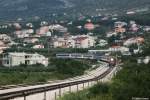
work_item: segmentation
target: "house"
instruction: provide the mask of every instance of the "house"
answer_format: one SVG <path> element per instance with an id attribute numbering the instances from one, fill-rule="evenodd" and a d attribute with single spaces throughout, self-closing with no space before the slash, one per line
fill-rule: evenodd
<path id="1" fill-rule="evenodd" d="M 27 23 L 26 26 L 30 28 L 33 28 L 34 27 L 32 23 Z"/>
<path id="2" fill-rule="evenodd" d="M 43 21 L 39 24 L 42 26 L 47 26 L 48 24 L 48 22 L 44 21 Z"/>
<path id="3" fill-rule="evenodd" d="M 130 38 L 126 40 L 123 44 L 125 45 L 123 46 L 129 46 L 133 44 L 140 44 L 144 43 L 144 38 L 140 37 L 136 37 L 134 38 Z"/>
<path id="4" fill-rule="evenodd" d="M 118 52 L 129 51 L 129 48 L 121 46 L 113 46 L 108 49 L 112 52 Z"/>
<path id="5" fill-rule="evenodd" d="M 0 55 L 3 51 L 4 50 L 6 49 L 9 48 L 3 41 L 0 41 Z"/>
<path id="6" fill-rule="evenodd" d="M 87 35 L 79 35 L 75 36 L 69 36 L 65 37 L 67 36 L 61 37 L 57 37 L 53 38 L 53 47 L 56 48 L 87 48 L 95 46 L 95 37 L 94 37 Z"/>
<path id="7" fill-rule="evenodd" d="M 49 25 L 49 30 L 55 30 L 61 32 L 67 32 L 68 29 L 67 28 L 63 26 L 58 24 L 53 24 L 55 25 Z"/>
<path id="8" fill-rule="evenodd" d="M 143 61 L 146 65 L 147 64 L 150 63 L 150 56 L 146 56 Z"/>
<path id="9" fill-rule="evenodd" d="M 8 25 L 0 25 L 0 28 L 3 29 L 7 29 L 8 27 Z"/>
<path id="10" fill-rule="evenodd" d="M 75 41 L 74 40 L 75 36 L 65 36 L 63 37 L 59 37 L 54 39 L 54 43 L 53 41 L 54 48 L 59 48 L 57 47 L 62 48 L 75 48 Z"/>
<path id="11" fill-rule="evenodd" d="M 33 48 L 36 49 L 43 49 L 44 47 L 44 45 L 34 45 Z"/>
<path id="12" fill-rule="evenodd" d="M 3 66 L 8 67 L 19 66 L 21 64 L 32 65 L 37 64 L 41 64 L 45 66 L 48 66 L 48 58 L 47 58 L 42 55 L 36 53 L 32 54 L 22 52 L 18 53 L 20 52 L 13 52 L 11 53 L 3 54 L 2 63 Z"/>
<path id="13" fill-rule="evenodd" d="M 150 56 L 145 56 L 147 57 L 139 57 L 137 60 L 138 65 L 139 64 L 144 63 L 145 64 L 149 64 L 150 62 Z"/>
<path id="14" fill-rule="evenodd" d="M 114 23 L 114 26 L 117 27 L 122 27 L 127 26 L 127 23 L 125 22 L 118 21 Z"/>
<path id="15" fill-rule="evenodd" d="M 30 37 L 33 32 L 34 34 L 34 30 L 32 29 L 26 29 L 22 30 L 19 30 L 14 32 L 14 34 L 18 37 L 16 38 L 21 38 Z"/>
<path id="16" fill-rule="evenodd" d="M 127 15 L 132 15 L 136 13 L 137 12 L 131 11 L 126 12 Z"/>
<path id="17" fill-rule="evenodd" d="M 61 37 L 53 39 L 53 47 L 56 48 L 69 48 L 68 42 L 69 41 L 64 38 L 64 37 Z"/>
<path id="18" fill-rule="evenodd" d="M 122 55 L 131 55 L 129 48 L 122 46 L 113 46 L 108 49 L 112 52 L 121 52 Z"/>
<path id="19" fill-rule="evenodd" d="M 13 26 L 17 29 L 21 29 L 22 27 L 20 23 L 13 23 Z"/>
<path id="20" fill-rule="evenodd" d="M 121 27 L 116 27 L 115 30 L 116 33 L 122 33 L 126 32 L 126 29 Z"/>
<path id="21" fill-rule="evenodd" d="M 95 27 L 93 23 L 89 22 L 90 23 L 86 23 L 84 26 L 85 29 L 89 30 L 93 30 Z"/>
<path id="22" fill-rule="evenodd" d="M 25 38 L 24 41 L 26 43 L 35 43 L 39 41 L 39 39 L 37 38 Z"/>
<path id="23" fill-rule="evenodd" d="M 4 46 L 5 45 L 3 41 L 0 41 L 0 47 Z"/>
<path id="24" fill-rule="evenodd" d="M 41 36 L 45 36 L 48 31 L 49 33 L 49 27 L 47 26 L 42 26 L 44 27 L 40 27 L 40 28 L 36 30 L 36 34 Z"/>
<path id="25" fill-rule="evenodd" d="M 30 37 L 30 35 L 28 34 L 17 34 L 17 38 L 23 38 Z"/>
<path id="26" fill-rule="evenodd" d="M 89 48 L 95 46 L 95 38 L 91 36 L 87 35 L 81 35 L 73 37 L 74 42 L 73 47 L 74 48 Z"/>
<path id="27" fill-rule="evenodd" d="M 106 33 L 106 35 L 107 39 L 108 38 L 114 35 L 116 36 L 118 34 L 115 32 L 110 32 Z"/>
<path id="28" fill-rule="evenodd" d="M 113 46 L 107 49 L 95 50 L 88 50 L 89 53 L 96 53 L 94 54 L 99 53 L 106 53 L 107 54 L 113 52 L 119 52 L 123 55 L 131 55 L 129 48 L 121 46 Z"/>
<path id="29" fill-rule="evenodd" d="M 76 37 L 75 39 L 74 37 L 75 44 L 75 48 L 88 48 L 89 46 L 88 47 L 89 42 L 87 37 Z"/>
<path id="30" fill-rule="evenodd" d="M 145 26 L 143 29 L 144 31 L 149 32 L 150 32 L 150 26 Z"/>
<path id="31" fill-rule="evenodd" d="M 10 42 L 11 41 L 11 37 L 5 34 L 0 34 L 0 40 L 6 42 Z"/>
<path id="32" fill-rule="evenodd" d="M 130 21 L 130 26 L 129 30 L 131 30 L 133 32 L 137 32 L 139 30 L 139 26 L 137 25 L 135 21 Z"/>
<path id="33" fill-rule="evenodd" d="M 114 25 L 115 27 L 115 32 L 118 33 L 122 33 L 126 32 L 126 30 L 125 26 L 127 26 L 127 23 L 119 21 L 117 21 L 117 23 L 116 21 Z"/>
<path id="34" fill-rule="evenodd" d="M 102 39 L 100 39 L 99 42 L 98 46 L 102 46 L 101 47 L 108 45 L 108 42 L 106 40 Z"/>

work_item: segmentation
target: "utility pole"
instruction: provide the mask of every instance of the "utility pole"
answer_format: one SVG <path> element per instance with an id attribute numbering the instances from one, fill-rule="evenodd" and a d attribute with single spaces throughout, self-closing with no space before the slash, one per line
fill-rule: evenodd
<path id="1" fill-rule="evenodd" d="M 116 60 L 115 62 L 117 67 L 118 63 L 118 55 L 116 53 L 116 59 L 115 57 Z"/>
<path id="2" fill-rule="evenodd" d="M 50 37 L 48 35 L 47 42 L 48 53 L 49 55 L 50 49 Z"/>
<path id="3" fill-rule="evenodd" d="M 53 31 L 52 29 L 48 35 L 47 33 L 47 42 L 48 54 L 50 53 L 50 48 L 51 38 Z"/>

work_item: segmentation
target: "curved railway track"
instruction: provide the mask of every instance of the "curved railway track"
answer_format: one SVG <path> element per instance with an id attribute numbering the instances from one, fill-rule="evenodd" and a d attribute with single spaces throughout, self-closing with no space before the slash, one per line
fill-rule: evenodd
<path id="1" fill-rule="evenodd" d="M 87 79 L 79 81 L 73 81 L 69 82 L 59 83 L 55 85 L 53 85 L 45 86 L 36 88 L 21 90 L 22 91 L 18 90 L 20 91 L 14 91 L 6 93 L 0 93 L 0 100 L 4 100 L 13 99 L 13 98 L 26 96 L 38 93 L 42 93 L 42 92 L 54 90 L 67 87 L 76 85 L 85 83 L 90 82 L 97 81 L 106 77 L 113 69 L 113 67 L 109 67 L 105 72 L 98 76 L 90 79 Z"/>

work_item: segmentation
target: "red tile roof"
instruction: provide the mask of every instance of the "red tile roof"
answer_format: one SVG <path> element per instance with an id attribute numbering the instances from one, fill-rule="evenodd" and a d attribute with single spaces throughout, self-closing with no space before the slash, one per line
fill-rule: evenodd
<path id="1" fill-rule="evenodd" d="M 78 37 L 73 39 L 76 41 L 82 41 L 88 38 L 89 37 Z"/>

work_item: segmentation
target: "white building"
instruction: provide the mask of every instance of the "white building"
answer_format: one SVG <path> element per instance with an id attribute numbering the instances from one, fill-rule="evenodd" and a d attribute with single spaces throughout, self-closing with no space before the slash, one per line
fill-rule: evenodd
<path id="1" fill-rule="evenodd" d="M 101 47 L 108 45 L 108 42 L 106 40 L 102 39 L 100 39 L 99 42 L 98 46 L 102 46 Z"/>
<path id="2" fill-rule="evenodd" d="M 74 48 L 89 48 L 95 46 L 95 37 L 94 37 L 87 35 L 81 35 L 73 37 L 74 42 L 73 47 Z"/>
<path id="3" fill-rule="evenodd" d="M 117 52 L 121 52 L 122 55 L 131 55 L 130 50 L 129 52 L 129 48 L 121 46 L 114 46 L 107 49 L 97 50 L 88 50 L 89 53 L 106 53 Z"/>
<path id="4" fill-rule="evenodd" d="M 89 48 L 95 46 L 95 37 L 94 37 L 87 35 L 79 35 L 75 36 L 70 36 L 66 38 L 62 37 L 61 37 L 54 39 L 53 44 L 54 48 L 59 48 L 57 47 L 62 48 Z"/>
<path id="5" fill-rule="evenodd" d="M 109 50 L 112 52 L 121 52 L 123 56 L 124 55 L 131 55 L 129 49 L 129 48 L 122 46 L 112 46 L 114 47 L 110 47 Z"/>
<path id="6" fill-rule="evenodd" d="M 3 51 L 4 50 L 10 47 L 8 46 L 4 43 L 4 42 L 0 40 L 0 55 Z"/>
<path id="7" fill-rule="evenodd" d="M 56 48 L 69 48 L 68 43 L 69 42 L 62 37 L 58 37 L 60 38 L 55 38 L 53 41 L 53 47 Z"/>
<path id="8" fill-rule="evenodd" d="M 31 33 L 34 33 L 34 30 L 32 29 L 23 29 L 25 30 L 15 31 L 14 33 L 17 37 L 18 38 L 23 38 L 28 37 L 33 34 Z"/>
<path id="9" fill-rule="evenodd" d="M 8 67 L 19 66 L 21 64 L 31 65 L 38 64 L 43 64 L 44 66 L 48 66 L 48 58 L 47 58 L 42 55 L 36 53 L 34 54 L 23 53 L 19 53 L 15 52 L 16 53 L 11 53 L 3 54 L 2 63 L 3 66 Z"/>
<path id="10" fill-rule="evenodd" d="M 44 49 L 44 45 L 35 45 L 31 48 L 36 49 Z"/>
<path id="11" fill-rule="evenodd" d="M 32 28 L 34 27 L 32 23 L 27 23 L 26 26 Z"/>
<path id="12" fill-rule="evenodd" d="M 130 38 L 126 40 L 123 44 L 125 46 L 129 46 L 133 44 L 140 44 L 144 43 L 144 38 L 140 37 L 135 37 L 137 38 Z"/>
<path id="13" fill-rule="evenodd" d="M 127 23 L 125 22 L 118 21 L 114 23 L 114 26 L 117 27 L 122 27 L 127 26 Z"/>
<path id="14" fill-rule="evenodd" d="M 144 31 L 149 32 L 150 30 L 150 26 L 145 26 L 143 29 Z"/>
<path id="15" fill-rule="evenodd" d="M 107 39 L 108 38 L 114 35 L 116 36 L 118 34 L 115 32 L 110 32 L 106 33 L 106 35 Z"/>
<path id="16" fill-rule="evenodd" d="M 25 38 L 23 42 L 28 43 L 34 43 L 39 42 L 39 39 L 37 38 Z"/>
<path id="17" fill-rule="evenodd" d="M 67 28 L 63 26 L 58 24 L 53 24 L 55 25 L 50 25 L 49 28 L 49 30 L 55 30 L 61 32 L 67 32 L 68 29 Z"/>
<path id="18" fill-rule="evenodd" d="M 0 40 L 1 40 L 5 42 L 10 42 L 11 41 L 11 37 L 6 34 L 0 34 Z"/>

